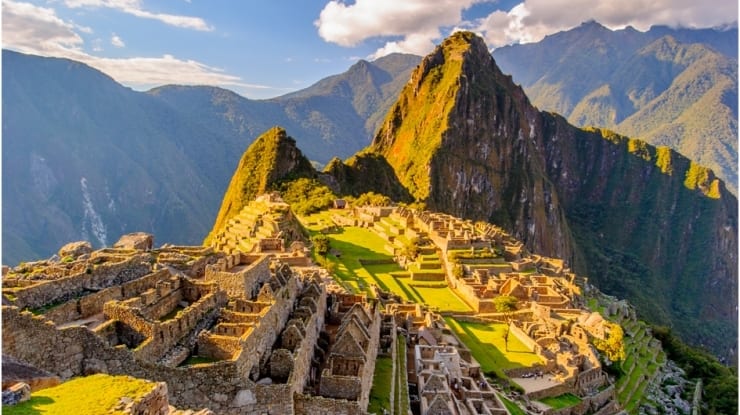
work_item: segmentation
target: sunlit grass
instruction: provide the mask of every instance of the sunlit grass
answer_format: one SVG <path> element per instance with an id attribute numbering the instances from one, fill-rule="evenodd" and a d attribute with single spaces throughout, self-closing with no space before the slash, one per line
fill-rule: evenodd
<path id="1" fill-rule="evenodd" d="M 570 407 L 580 403 L 582 399 L 570 393 L 565 394 L 553 397 L 546 397 L 539 400 L 554 409 L 560 409 Z"/>
<path id="2" fill-rule="evenodd" d="M 524 367 L 529 367 L 538 363 L 543 363 L 541 358 L 535 353 L 531 351 L 513 335 L 508 335 L 508 342 L 505 342 L 506 325 L 499 323 L 472 323 L 460 321 L 450 317 L 445 317 L 447 324 L 470 350 L 485 372 L 493 371 L 500 377 L 505 377 L 503 370 Z"/>
<path id="3" fill-rule="evenodd" d="M 123 411 L 112 411 L 122 397 L 139 398 L 153 389 L 154 383 L 126 376 L 113 376 L 102 374 L 96 374 L 91 376 L 75 378 L 57 386 L 34 392 L 30 400 L 13 406 L 2 406 L 2 413 L 8 415 L 59 414 L 91 415 L 108 414 L 123 414 Z"/>
<path id="4" fill-rule="evenodd" d="M 440 311 L 461 312 L 471 311 L 470 307 L 465 303 L 447 286 L 439 287 L 440 283 L 431 284 L 414 282 L 409 278 L 397 278 L 391 274 L 404 272 L 396 263 L 363 265 L 359 260 L 393 260 L 391 254 L 385 250 L 386 241 L 370 229 L 355 227 L 344 227 L 339 232 L 325 234 L 330 240 L 331 252 L 326 258 L 334 264 L 335 277 L 345 285 L 350 287 L 356 292 L 364 292 L 373 297 L 372 285 L 375 285 L 384 290 L 398 295 L 405 300 L 425 304 Z M 320 229 L 331 225 L 330 215 L 327 211 L 321 213 L 302 218 L 310 229 Z M 434 255 L 432 257 L 438 260 L 438 256 Z"/>
<path id="5" fill-rule="evenodd" d="M 381 357 L 376 358 L 374 376 L 369 398 L 368 411 L 370 413 L 382 414 L 384 409 L 391 411 L 390 404 L 391 385 L 394 380 L 393 365 L 392 357 Z"/>

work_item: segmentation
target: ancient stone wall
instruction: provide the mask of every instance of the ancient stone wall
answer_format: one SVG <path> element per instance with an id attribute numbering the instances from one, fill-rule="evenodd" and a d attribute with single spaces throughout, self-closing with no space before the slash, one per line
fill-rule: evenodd
<path id="1" fill-rule="evenodd" d="M 257 294 L 258 288 L 263 282 L 270 278 L 270 269 L 269 271 L 270 257 L 263 255 L 250 255 L 237 253 L 226 257 L 215 264 L 206 266 L 205 275 L 205 280 L 215 282 L 232 297 L 251 299 Z M 230 272 L 231 269 L 240 264 L 246 264 L 246 267 L 236 272 Z"/>
<path id="2" fill-rule="evenodd" d="M 238 337 L 219 335 L 203 332 L 198 336 L 197 343 L 198 356 L 212 358 L 218 360 L 232 360 L 237 353 L 241 352 L 241 345 Z"/>
<path id="3" fill-rule="evenodd" d="M 39 308 L 45 305 L 67 301 L 84 293 L 89 290 L 99 290 L 124 283 L 141 277 L 149 273 L 151 268 L 149 262 L 150 256 L 146 254 L 139 254 L 115 263 L 105 263 L 98 265 L 89 264 L 90 274 L 85 271 L 72 275 L 53 280 L 45 281 L 35 285 L 26 287 L 13 292 L 15 298 L 14 305 L 20 308 Z"/>
<path id="4" fill-rule="evenodd" d="M 311 361 L 314 351 L 314 347 L 317 343 L 320 331 L 324 326 L 324 315 L 326 308 L 326 290 L 322 284 L 319 297 L 317 303 L 317 312 L 312 314 L 305 324 L 305 334 L 303 339 L 299 346 L 294 350 L 294 367 L 288 382 L 292 387 L 292 394 L 302 393 L 304 385 L 308 383 L 311 367 Z"/>
<path id="5" fill-rule="evenodd" d="M 296 278 L 290 278 L 285 286 L 276 292 L 274 297 L 275 301 L 269 308 L 263 309 L 264 315 L 255 326 L 254 330 L 248 338 L 243 343 L 243 349 L 236 361 L 239 370 L 245 373 L 249 373 L 253 367 L 258 366 L 263 354 L 270 351 L 278 336 L 288 319 L 294 302 L 297 295 L 298 289 Z"/>
<path id="6" fill-rule="evenodd" d="M 334 375 L 330 369 L 324 369 L 321 377 L 320 392 L 321 396 L 337 399 L 357 400 L 362 408 L 368 406 L 362 404 L 362 379 L 357 376 L 350 376 Z"/>
<path id="7" fill-rule="evenodd" d="M 133 351 L 136 358 L 149 362 L 154 362 L 163 356 L 168 351 L 181 339 L 192 331 L 198 323 L 209 314 L 218 313 L 220 308 L 226 304 L 227 299 L 223 290 L 215 293 L 207 294 L 197 301 L 179 312 L 174 318 L 164 321 L 152 321 L 145 318 L 136 306 L 137 299 L 140 303 L 141 296 L 122 302 L 110 302 L 105 304 L 104 313 L 109 319 L 121 321 L 148 338 Z"/>
<path id="8" fill-rule="evenodd" d="M 154 415 L 167 414 L 169 411 L 169 403 L 166 383 L 162 382 L 154 384 L 151 391 L 138 398 L 127 407 L 124 412 L 133 415 Z"/>
<path id="9" fill-rule="evenodd" d="M 366 415 L 367 413 L 363 407 L 361 407 L 357 401 L 352 401 L 300 394 L 295 394 L 294 399 L 295 415 Z"/>
<path id="10" fill-rule="evenodd" d="M 538 400 L 546 397 L 550 397 L 557 396 L 567 393 L 577 393 L 574 389 L 573 384 L 574 380 L 571 379 L 561 384 L 557 385 L 544 389 L 528 393 L 527 395 L 530 399 L 534 400 Z"/>

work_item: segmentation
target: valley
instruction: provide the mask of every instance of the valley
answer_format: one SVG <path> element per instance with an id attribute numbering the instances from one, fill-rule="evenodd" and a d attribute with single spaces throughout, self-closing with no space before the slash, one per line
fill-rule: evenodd
<path id="1" fill-rule="evenodd" d="M 19 104 L 3 114 L 5 141 L 3 160 L 16 175 L 3 175 L 3 198 L 15 201 L 3 210 L 3 249 L 9 252 L 2 279 L 2 333 L 4 373 L 18 386 L 3 392 L 19 409 L 52 403 L 38 391 L 72 380 L 131 383 L 132 392 L 122 392 L 116 407 L 125 413 L 216 414 L 278 413 L 567 415 L 729 413 L 737 412 L 737 197 L 716 172 L 668 147 L 599 127 L 576 128 L 560 115 L 538 109 L 515 79 L 500 69 L 483 39 L 472 32 L 456 31 L 423 59 L 400 54 L 370 63 L 361 60 L 345 74 L 329 78 L 306 90 L 258 103 L 217 88 L 164 86 L 142 94 L 123 87 L 99 72 L 68 60 L 32 58 L 5 50 L 4 57 L 29 71 L 3 71 L 4 93 Z M 55 101 L 24 99 L 35 87 L 57 92 L 71 103 L 55 112 Z M 327 101 L 326 118 L 311 108 Z M 47 79 L 37 86 L 29 75 L 37 72 Z M 54 114 L 49 123 L 33 121 L 45 113 Z M 64 79 L 47 75 L 65 67 Z M 154 236 L 168 243 L 155 248 Z"/>

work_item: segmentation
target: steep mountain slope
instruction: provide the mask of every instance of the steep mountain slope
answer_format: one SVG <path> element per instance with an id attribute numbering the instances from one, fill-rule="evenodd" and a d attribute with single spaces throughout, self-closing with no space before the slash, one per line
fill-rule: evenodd
<path id="1" fill-rule="evenodd" d="M 111 243 L 122 233 L 142 230 L 156 233 L 163 240 L 182 243 L 195 241 L 208 230 L 206 218 L 214 217 L 209 207 L 218 202 L 223 187 L 221 177 L 205 168 L 226 156 L 217 136 L 180 116 L 169 108 L 145 95 L 121 86 L 105 75 L 82 64 L 62 59 L 39 58 L 3 50 L 3 177 L 3 263 L 12 263 L 50 255 L 69 240 L 86 239 L 99 246 Z"/>
<path id="2" fill-rule="evenodd" d="M 3 51 L 3 199 L 3 262 L 10 264 L 52 255 L 58 247 L 71 240 L 88 239 L 97 246 L 105 245 L 122 232 L 145 229 L 172 243 L 199 243 L 212 225 L 221 196 L 245 147 L 258 135 L 275 125 L 286 125 L 301 134 L 299 138 L 313 160 L 326 162 L 334 155 L 348 156 L 367 145 L 378 121 L 420 58 L 409 55 L 393 55 L 371 62 L 359 62 L 347 72 L 321 81 L 305 91 L 268 101 L 252 101 L 221 88 L 167 86 L 143 94 L 124 87 L 107 76 L 80 63 Z"/>
<path id="3" fill-rule="evenodd" d="M 232 138 L 242 136 L 253 137 L 274 125 L 284 126 L 295 135 L 311 160 L 326 163 L 334 156 L 347 157 L 368 144 L 387 110 L 408 78 L 409 73 L 418 63 L 420 58 L 413 55 L 393 54 L 371 62 L 360 60 L 342 74 L 330 76 L 303 90 L 268 100 L 251 100 L 220 88 L 200 86 L 165 86 L 153 89 L 148 93 L 166 102 L 181 113 L 227 138 L 229 142 L 240 142 Z M 233 148 L 237 153 L 241 153 L 242 148 Z"/>
<path id="4" fill-rule="evenodd" d="M 472 219 L 485 219 L 503 225 L 536 252 L 565 258 L 599 287 L 634 301 L 645 316 L 653 321 L 673 325 L 680 334 L 695 344 L 703 343 L 722 356 L 730 357 L 735 338 L 714 336 L 717 330 L 737 334 L 735 307 L 737 302 L 737 200 L 713 173 L 665 147 L 654 148 L 644 142 L 597 130 L 580 130 L 568 124 L 561 116 L 540 112 L 530 104 L 523 91 L 499 70 L 481 39 L 469 33 L 456 33 L 422 61 L 389 113 L 369 150 L 387 159 L 402 184 L 429 208 Z"/>
<path id="5" fill-rule="evenodd" d="M 286 131 L 279 127 L 273 127 L 258 137 L 248 148 L 242 156 L 226 191 L 212 230 L 206 238 L 204 244 L 209 244 L 211 237 L 223 227 L 229 219 L 237 214 L 244 206 L 258 195 L 269 190 L 271 186 L 286 178 L 315 177 L 316 173 L 310 163 L 296 146 L 295 140 L 287 135 Z"/>
<path id="6" fill-rule="evenodd" d="M 516 82 L 521 83 L 534 105 L 566 116 L 570 122 L 582 126 L 592 125 L 611 129 L 627 135 L 639 137 L 655 145 L 666 145 L 715 170 L 733 193 L 737 193 L 737 29 L 721 30 L 695 30 L 654 27 L 643 33 L 629 27 L 623 30 L 612 31 L 595 22 L 588 22 L 574 29 L 549 36 L 537 43 L 499 48 L 493 54 L 503 71 L 512 74 Z"/>

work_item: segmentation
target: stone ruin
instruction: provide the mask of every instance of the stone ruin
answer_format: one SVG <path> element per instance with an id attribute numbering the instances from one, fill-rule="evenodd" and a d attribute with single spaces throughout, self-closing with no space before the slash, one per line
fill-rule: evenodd
<path id="1" fill-rule="evenodd" d="M 305 414 L 321 413 L 366 414 L 377 355 L 394 354 L 398 333 L 406 337 L 409 348 L 409 380 L 414 397 L 411 404 L 423 414 L 452 413 L 503 414 L 506 410 L 467 349 L 445 325 L 441 317 L 420 305 L 399 303 L 398 298 L 376 289 L 378 299 L 347 293 L 324 270 L 313 267 L 305 245 L 292 229 L 293 216 L 281 199 L 271 196 L 252 202 L 217 235 L 211 247 L 164 246 L 154 249 L 151 234 L 126 237 L 114 247 L 94 251 L 84 243 L 66 246 L 55 259 L 23 264 L 3 271 L 3 353 L 62 379 L 95 373 L 123 374 L 167 383 L 169 400 L 180 408 L 207 409 L 226 414 L 267 413 Z M 585 403 L 571 412 L 579 415 L 588 411 L 604 414 L 615 412 L 614 388 L 608 385 L 595 352 L 588 343 L 589 337 L 604 336 L 595 317 L 585 316 L 577 306 L 579 289 L 573 276 L 562 261 L 529 254 L 521 244 L 495 226 L 456 219 L 451 216 L 391 207 L 354 209 L 341 220 L 373 229 L 387 241 L 386 250 L 397 257 L 402 239 L 423 238 L 429 242 L 427 255 L 440 253 L 436 270 L 416 264 L 424 272 L 435 273 L 475 310 L 480 322 L 504 321 L 493 305 L 493 298 L 504 294 L 519 300 L 510 331 L 547 363 L 508 373 L 514 377 L 541 370 L 559 378 L 556 387 L 528 394 L 531 399 L 571 392 L 580 395 Z M 464 269 L 460 278 L 451 275 L 453 261 Z"/>
<path id="2" fill-rule="evenodd" d="M 97 373 L 132 376 L 166 383 L 169 402 L 179 407 L 198 410 L 204 407 L 223 414 L 280 413 L 364 413 L 371 388 L 380 329 L 380 309 L 360 297 L 329 296 L 316 268 L 292 266 L 281 260 L 284 252 L 224 254 L 207 247 L 164 246 L 155 250 L 148 244 L 88 251 L 83 243 L 67 261 L 51 260 L 28 263 L 9 269 L 3 280 L 3 354 L 60 380 Z M 305 255 L 305 247 L 296 244 L 288 257 L 297 252 Z"/>

